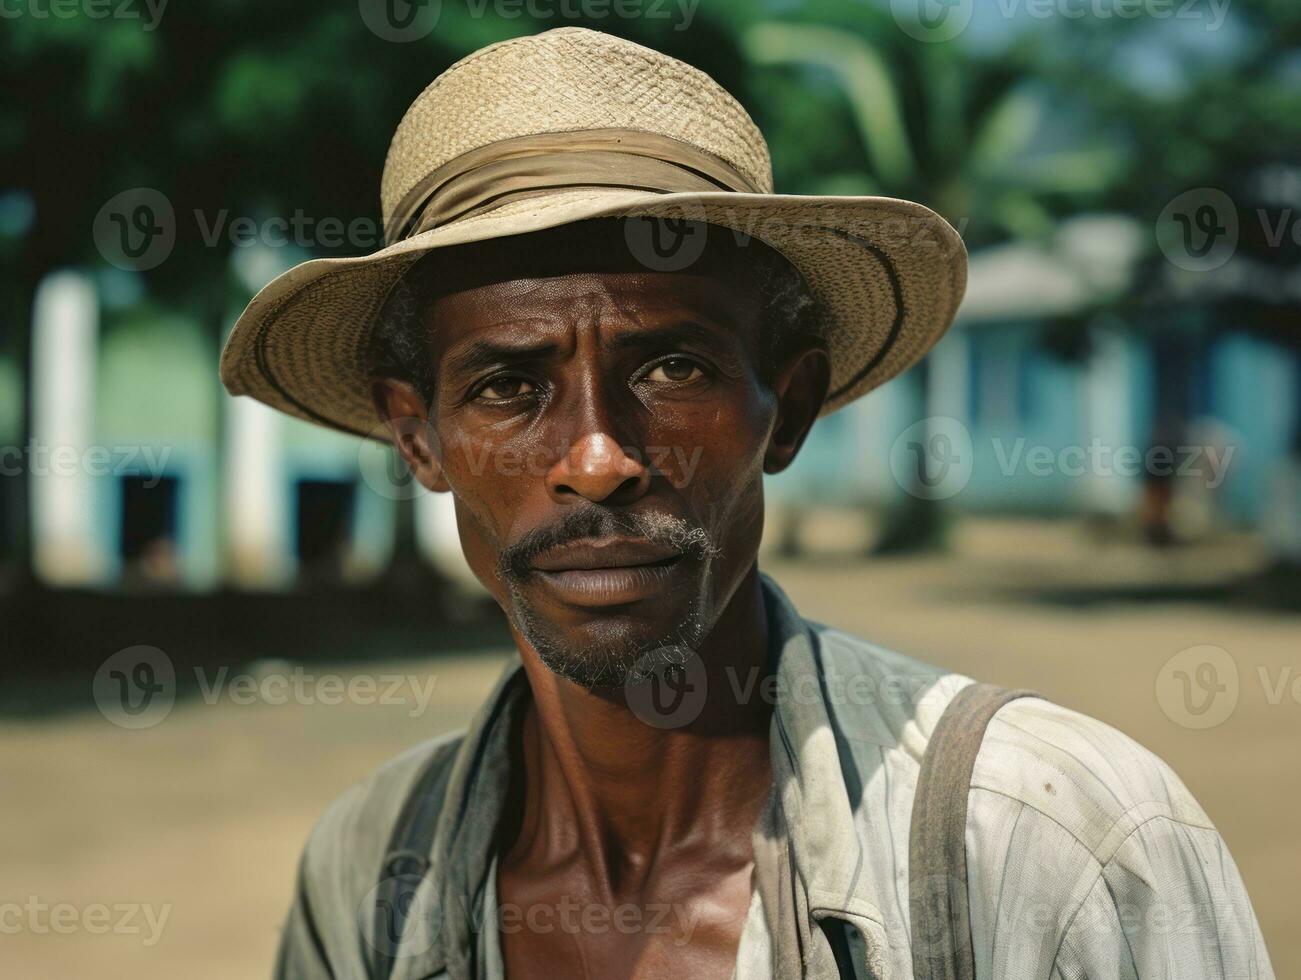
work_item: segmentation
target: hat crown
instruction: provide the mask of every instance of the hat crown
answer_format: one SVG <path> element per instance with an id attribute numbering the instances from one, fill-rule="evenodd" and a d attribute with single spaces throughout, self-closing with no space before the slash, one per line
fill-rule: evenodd
<path id="1" fill-rule="evenodd" d="M 420 94 L 399 123 L 388 152 L 380 193 L 386 226 L 402 200 L 427 175 L 462 154 L 504 140 L 537 134 L 614 128 L 642 130 L 676 139 L 724 160 L 764 194 L 772 191 L 771 160 L 764 138 L 742 105 L 707 74 L 681 61 L 630 41 L 584 28 L 566 27 L 494 44 L 474 52 L 451 66 Z"/>

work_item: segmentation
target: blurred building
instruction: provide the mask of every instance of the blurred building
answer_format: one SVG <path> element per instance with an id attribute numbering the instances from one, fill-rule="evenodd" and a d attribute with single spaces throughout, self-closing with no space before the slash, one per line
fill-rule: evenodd
<path id="1" fill-rule="evenodd" d="M 1298 555 L 1295 526 L 1301 505 L 1296 489 L 1301 421 L 1301 354 L 1294 345 L 1263 337 L 1246 322 L 1229 322 L 1209 314 L 1201 299 L 1134 304 L 1117 301 L 1145 292 L 1133 282 L 1143 271 L 1144 229 L 1128 217 L 1088 214 L 1063 222 L 1049 247 L 1020 242 L 983 249 L 971 257 L 969 287 L 955 326 L 905 382 L 888 385 L 816 426 L 796 467 L 772 480 L 776 499 L 798 508 L 816 502 L 882 507 L 910 491 L 898 473 L 896 440 L 920 419 L 929 417 L 937 451 L 951 446 L 953 435 L 969 440 L 970 471 L 944 505 L 957 511 L 1132 519 L 1141 522 L 1168 469 L 1174 516 L 1186 533 L 1204 534 L 1228 527 L 1263 528 L 1282 552 Z"/>
<path id="2" fill-rule="evenodd" d="M 304 585 L 365 583 L 384 572 L 403 533 L 442 574 L 467 581 L 448 498 L 416 491 L 387 448 L 287 418 L 247 399 L 229 399 L 217 380 L 218 343 L 204 326 L 121 297 L 123 280 L 68 271 L 47 277 L 36 299 L 30 375 L 0 359 L 0 443 L 7 447 L 0 494 L 13 494 L 16 478 L 29 481 L 31 560 L 38 577 L 50 586 L 281 589 Z M 970 475 L 944 505 L 954 510 L 1123 517 L 1142 512 L 1151 476 L 1115 472 L 1115 454 L 1126 447 L 1143 454 L 1164 440 L 1178 465 L 1205 471 L 1176 502 L 1188 527 L 1268 526 L 1281 537 L 1296 520 L 1295 445 L 1301 382 L 1297 353 L 1226 324 L 1206 324 L 1189 310 L 1142 329 L 1099 307 L 1098 298 L 1128 292 L 1141 232 L 1129 219 L 1091 215 L 1064 223 L 1051 247 L 1012 243 L 973 255 L 969 291 L 957 325 L 920 368 L 818 424 L 795 468 L 771 481 L 774 503 L 799 510 L 824 505 L 888 509 L 910 492 L 889 462 L 899 435 L 924 417 L 956 422 L 971 444 Z M 23 445 L 21 385 L 30 384 L 30 439 Z M 245 261 L 250 288 L 269 272 Z M 14 557 L 13 535 L 0 544 Z"/>
<path id="3" fill-rule="evenodd" d="M 105 294 L 113 293 L 113 281 L 65 270 L 45 279 L 34 306 L 31 366 L 27 379 L 12 361 L 0 361 L 0 435 L 7 452 L 0 486 L 12 505 L 18 479 L 28 482 L 31 560 L 37 578 L 48 586 L 207 589 L 223 586 L 254 590 L 365 583 L 384 571 L 393 552 L 398 507 L 409 499 L 425 555 L 436 567 L 452 556 L 452 575 L 459 575 L 459 550 L 441 546 L 448 530 L 447 501 L 423 493 L 417 498 L 387 449 L 282 416 L 252 400 L 228 398 L 216 377 L 218 346 L 202 324 L 128 304 L 126 315 L 105 316 Z M 23 439 L 23 383 L 30 385 L 31 433 Z M 4 555 L 15 561 L 17 541 L 8 540 Z"/>

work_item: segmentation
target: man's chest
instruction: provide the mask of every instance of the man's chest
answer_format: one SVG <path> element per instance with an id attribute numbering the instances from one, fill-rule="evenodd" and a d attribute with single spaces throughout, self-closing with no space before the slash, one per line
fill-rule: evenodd
<path id="1" fill-rule="evenodd" d="M 496 919 L 502 962 L 509 980 L 529 980 L 562 976 L 580 978 L 641 978 L 675 976 L 730 978 L 734 972 L 741 938 L 752 904 L 750 867 L 727 869 L 686 868 L 655 877 L 640 895 L 608 898 L 596 894 L 590 877 L 577 868 L 541 874 L 503 865 L 498 873 L 495 891 Z"/>

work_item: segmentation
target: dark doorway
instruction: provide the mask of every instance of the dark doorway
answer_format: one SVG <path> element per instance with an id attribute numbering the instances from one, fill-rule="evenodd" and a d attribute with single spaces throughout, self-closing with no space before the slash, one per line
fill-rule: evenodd
<path id="1" fill-rule="evenodd" d="M 343 578 L 351 534 L 355 484 L 351 482 L 315 480 L 300 480 L 297 484 L 296 502 L 297 506 L 296 546 L 300 578 L 310 581 L 326 583 L 337 582 Z"/>
<path id="2" fill-rule="evenodd" d="M 129 584 L 173 584 L 179 579 L 179 562 L 177 539 L 179 481 L 176 477 L 124 476 L 121 483 L 122 493 L 121 556 L 123 563 L 123 578 Z"/>

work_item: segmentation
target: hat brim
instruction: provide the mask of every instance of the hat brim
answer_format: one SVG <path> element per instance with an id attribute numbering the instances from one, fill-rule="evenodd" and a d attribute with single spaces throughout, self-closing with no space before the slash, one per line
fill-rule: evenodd
<path id="1" fill-rule="evenodd" d="M 369 394 L 369 338 L 390 290 L 410 265 L 430 250 L 546 229 L 589 218 L 651 216 L 678 221 L 702 221 L 757 238 L 778 251 L 800 272 L 824 313 L 822 328 L 831 364 L 831 386 L 822 414 L 837 410 L 915 364 L 950 327 L 966 287 L 967 255 L 960 237 L 948 222 L 922 205 L 894 198 L 725 193 L 661 193 L 615 189 L 563 191 L 520 201 L 413 236 L 367 256 L 307 261 L 285 272 L 258 292 L 236 323 L 221 354 L 221 380 L 232 395 L 248 395 L 289 414 L 358 435 L 387 440 L 389 431 L 376 418 Z M 668 255 L 630 233 L 629 246 L 644 251 L 648 268 L 670 271 L 690 259 L 689 244 Z"/>

